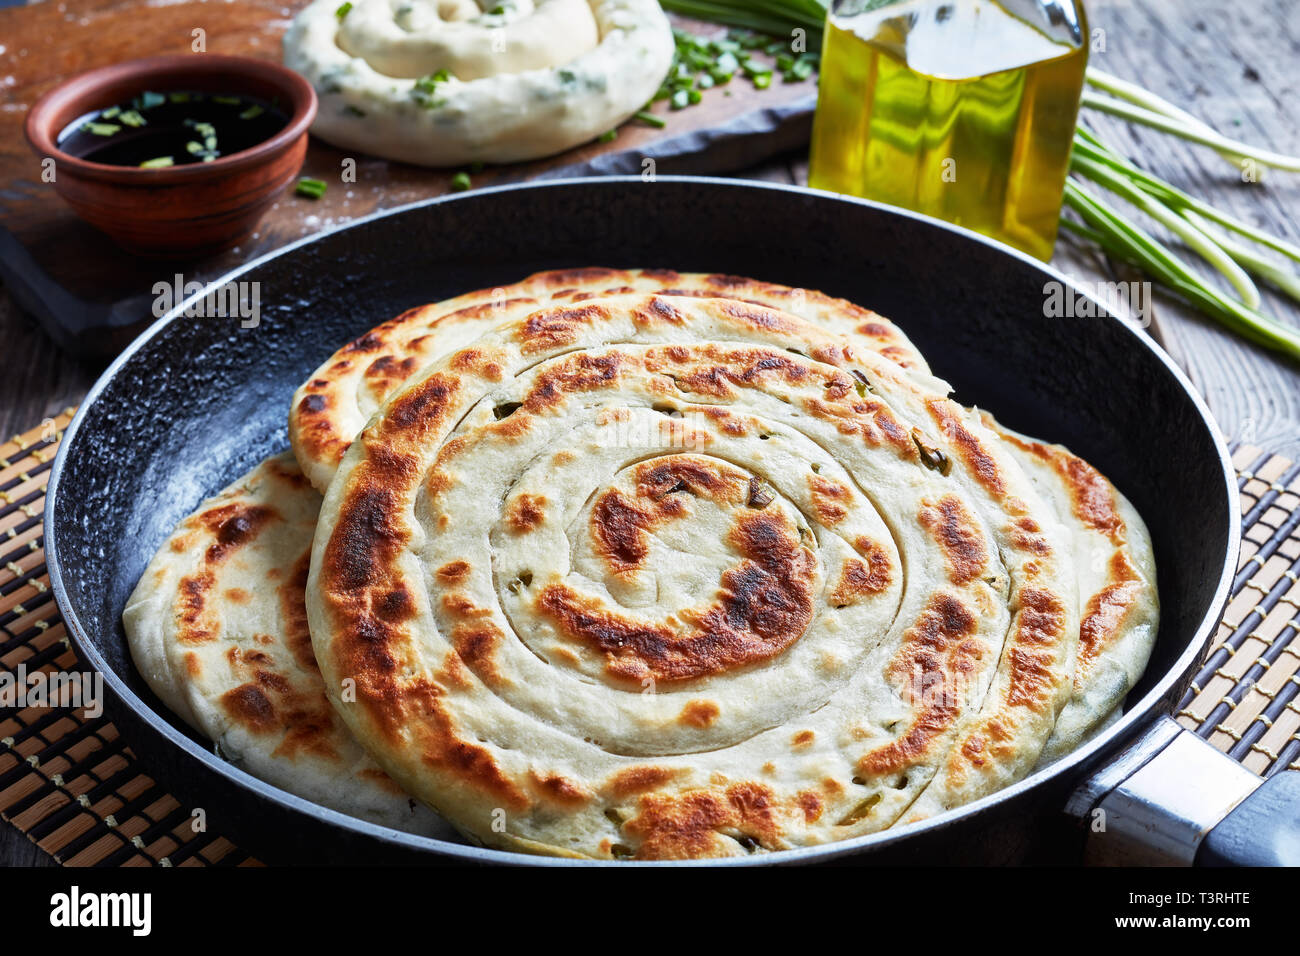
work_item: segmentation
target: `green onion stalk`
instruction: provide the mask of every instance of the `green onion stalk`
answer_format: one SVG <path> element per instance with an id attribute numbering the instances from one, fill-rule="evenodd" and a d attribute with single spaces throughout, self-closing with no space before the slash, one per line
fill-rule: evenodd
<path id="1" fill-rule="evenodd" d="M 1079 218 L 1061 217 L 1062 227 L 1094 243 L 1111 256 L 1137 266 L 1208 317 L 1253 342 L 1300 361 L 1300 329 L 1263 313 L 1256 278 L 1294 301 L 1300 302 L 1300 276 L 1292 265 L 1300 262 L 1300 247 L 1219 210 L 1147 172 L 1106 144 L 1083 123 L 1076 130 L 1063 204 Z M 660 0 L 666 10 L 780 40 L 751 42 L 734 34 L 718 42 L 677 31 L 678 57 L 657 98 L 668 98 L 675 110 L 699 101 L 697 90 L 729 80 L 739 67 L 760 88 L 771 83 L 771 70 L 737 52 L 758 49 L 775 54 L 797 28 L 805 31 L 808 52 L 795 59 L 785 54 L 776 65 L 788 82 L 808 77 L 816 61 L 827 11 L 827 0 Z M 1226 137 L 1200 119 L 1139 86 L 1089 66 L 1081 107 L 1145 126 L 1210 149 L 1233 164 L 1300 172 L 1300 159 Z M 1225 279 L 1230 293 L 1117 208 L 1115 197 L 1177 237 L 1181 245 Z"/>

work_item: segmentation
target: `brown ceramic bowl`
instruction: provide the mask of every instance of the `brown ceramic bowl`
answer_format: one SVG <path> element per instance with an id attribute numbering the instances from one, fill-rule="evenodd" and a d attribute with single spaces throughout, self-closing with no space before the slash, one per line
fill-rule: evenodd
<path id="1" fill-rule="evenodd" d="M 175 258 L 195 257 L 230 247 L 249 234 L 277 196 L 298 175 L 307 149 L 308 129 L 318 108 L 314 90 L 300 75 L 275 63 L 249 58 L 205 53 L 154 57 L 107 66 L 76 75 L 45 94 L 31 107 L 25 122 L 25 134 L 36 154 L 54 160 L 54 188 L 79 216 L 108 235 L 126 250 L 139 254 Z M 147 89 L 160 92 L 187 90 L 278 99 L 290 117 L 285 129 L 254 147 L 206 163 L 151 169 L 106 165 L 75 157 L 59 149 L 55 139 L 70 122 L 87 113 L 129 100 Z"/>

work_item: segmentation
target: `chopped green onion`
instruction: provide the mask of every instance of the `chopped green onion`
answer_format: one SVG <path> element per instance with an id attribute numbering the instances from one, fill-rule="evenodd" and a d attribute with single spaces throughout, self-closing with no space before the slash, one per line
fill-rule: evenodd
<path id="1" fill-rule="evenodd" d="M 438 85 L 446 82 L 451 79 L 451 74 L 445 68 L 421 77 L 415 81 L 412 93 L 413 97 L 422 105 L 428 108 L 435 108 L 441 105 L 442 101 L 433 99 L 433 95 Z"/>
<path id="2" fill-rule="evenodd" d="M 617 129 L 611 129 L 600 135 L 598 141 L 601 143 L 609 143 L 615 141 L 618 134 Z"/>
<path id="3" fill-rule="evenodd" d="M 634 118 L 656 128 L 663 128 L 667 125 L 665 120 L 661 117 L 646 110 L 642 110 L 634 114 Z"/>
<path id="4" fill-rule="evenodd" d="M 457 192 L 469 190 L 472 186 L 472 182 L 469 172 L 461 171 L 454 175 L 451 181 L 451 186 L 452 190 Z"/>
<path id="5" fill-rule="evenodd" d="M 146 121 L 142 115 L 136 110 L 132 109 L 121 113 L 119 119 L 122 124 L 135 128 L 138 128 L 146 125 Z"/>
<path id="6" fill-rule="evenodd" d="M 170 167 L 174 165 L 174 161 L 172 156 L 168 155 L 154 158 L 140 163 L 139 168 L 159 168 Z"/>
<path id="7" fill-rule="evenodd" d="M 150 109 L 161 105 L 167 101 L 167 97 L 160 93 L 149 91 L 145 91 L 133 102 L 137 109 Z"/>
<path id="8" fill-rule="evenodd" d="M 326 191 L 327 185 L 324 181 L 306 177 L 302 177 L 296 185 L 295 192 L 297 195 L 316 200 L 321 198 Z"/>
<path id="9" fill-rule="evenodd" d="M 238 118 L 245 120 L 253 119 L 263 114 L 264 110 L 260 105 L 254 104 L 241 112 Z"/>
<path id="10" fill-rule="evenodd" d="M 94 121 L 86 123 L 81 129 L 98 136 L 111 136 L 120 131 L 121 126 L 109 123 L 99 123 Z"/>
<path id="11" fill-rule="evenodd" d="M 345 18 L 353 7 L 353 3 L 349 2 L 344 2 L 335 11 L 336 16 L 340 21 Z"/>

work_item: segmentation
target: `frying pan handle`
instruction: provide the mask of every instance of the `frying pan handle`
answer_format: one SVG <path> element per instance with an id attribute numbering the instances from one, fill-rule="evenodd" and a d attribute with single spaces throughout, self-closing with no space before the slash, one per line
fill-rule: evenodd
<path id="1" fill-rule="evenodd" d="M 1205 837 L 1194 860 L 1198 866 L 1300 866 L 1300 770 L 1283 770 L 1268 778 Z"/>
<path id="2" fill-rule="evenodd" d="M 1089 830 L 1084 860 L 1102 865 L 1300 865 L 1300 773 L 1284 771 L 1265 781 L 1168 717 L 1161 718 L 1129 749 L 1082 784 L 1071 797 L 1066 810 L 1083 821 Z"/>

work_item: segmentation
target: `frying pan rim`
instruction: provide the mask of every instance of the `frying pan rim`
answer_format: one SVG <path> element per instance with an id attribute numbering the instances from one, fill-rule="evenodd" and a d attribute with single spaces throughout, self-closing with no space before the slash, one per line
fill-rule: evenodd
<path id="1" fill-rule="evenodd" d="M 562 178 L 502 185 L 426 199 L 370 214 L 337 227 L 300 238 L 213 279 L 201 291 L 179 303 L 142 332 L 107 367 L 88 392 L 66 429 L 48 479 L 44 516 L 46 564 L 51 585 L 71 639 L 82 661 L 100 673 L 114 697 L 160 736 L 231 783 L 293 812 L 302 813 L 382 844 L 392 844 L 462 862 L 530 866 L 628 866 L 628 862 L 546 857 L 440 840 L 401 832 L 326 808 L 265 783 L 201 747 L 135 694 L 89 639 L 65 589 L 54 514 L 62 471 L 85 416 L 125 364 L 210 289 L 228 283 L 268 262 L 343 231 L 362 228 L 374 221 L 448 203 L 479 201 L 483 197 L 533 190 L 647 186 L 639 175 Z M 1231 536 L 1209 610 L 1175 661 L 1121 719 L 1067 756 L 1005 788 L 931 819 L 849 840 L 753 856 L 695 861 L 648 861 L 637 865 L 775 865 L 829 860 L 884 848 L 924 833 L 932 833 L 957 825 L 991 807 L 1090 765 L 1098 754 L 1133 736 L 1173 685 L 1200 660 L 1225 605 L 1238 561 L 1239 539 Z M 677 184 L 711 189 L 762 190 L 858 206 L 911 222 L 914 226 L 943 229 L 1017 260 L 1093 301 L 1100 315 L 1121 325 L 1136 345 L 1149 351 L 1190 398 L 1216 449 L 1223 476 L 1229 526 L 1238 519 L 1235 469 L 1210 411 L 1186 375 L 1155 342 L 1110 312 L 1105 305 L 1053 267 L 1015 249 L 964 228 L 885 204 L 794 185 L 708 176 L 658 176 L 654 185 Z"/>

